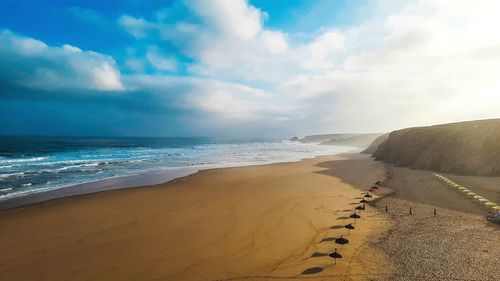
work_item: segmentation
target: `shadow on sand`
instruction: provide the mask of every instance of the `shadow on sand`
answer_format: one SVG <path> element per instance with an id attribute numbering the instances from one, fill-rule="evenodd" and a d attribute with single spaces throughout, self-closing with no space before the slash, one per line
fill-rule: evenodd
<path id="1" fill-rule="evenodd" d="M 301 275 L 314 274 L 321 272 L 324 269 L 320 267 L 313 267 L 308 269 L 307 269 L 301 273 L 303 274 Z"/>

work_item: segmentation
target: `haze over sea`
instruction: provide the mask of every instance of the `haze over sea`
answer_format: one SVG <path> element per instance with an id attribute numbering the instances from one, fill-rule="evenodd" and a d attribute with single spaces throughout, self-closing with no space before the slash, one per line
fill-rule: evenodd
<path id="1" fill-rule="evenodd" d="M 315 156 L 334 154 L 354 149 L 350 147 L 346 147 L 293 142 L 280 139 L 264 138 L 205 138 L 201 137 L 183 138 L 172 137 L 160 138 L 115 137 L 111 138 L 76 137 L 0 137 L 0 201 L 25 194 L 55 189 L 108 178 L 134 175 L 164 173 L 175 173 L 185 169 L 198 170 L 221 167 L 228 167 L 294 161 Z"/>

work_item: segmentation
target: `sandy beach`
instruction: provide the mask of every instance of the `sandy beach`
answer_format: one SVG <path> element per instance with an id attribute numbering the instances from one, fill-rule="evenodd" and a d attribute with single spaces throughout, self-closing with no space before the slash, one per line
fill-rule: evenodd
<path id="1" fill-rule="evenodd" d="M 499 280 L 500 264 L 500 226 L 485 220 L 485 209 L 476 202 L 465 197 L 460 193 L 432 177 L 432 172 L 401 167 L 385 164 L 386 178 L 379 193 L 385 196 L 373 202 L 373 206 L 390 217 L 391 228 L 381 239 L 371 240 L 369 246 L 382 251 L 389 259 L 379 261 L 378 266 L 392 269 L 392 273 L 377 280 Z M 500 177 L 455 176 L 447 174 L 446 176 L 475 191 L 496 200 L 500 190 Z M 329 164 L 331 174 L 352 185 L 356 185 L 360 179 L 354 177 L 346 177 L 343 173 L 343 167 L 355 166 L 361 167 L 373 165 L 367 158 L 354 158 L 342 162 L 333 162 Z M 436 208 L 437 215 L 433 216 Z"/>
<path id="2" fill-rule="evenodd" d="M 117 190 L 58 199 L 0 212 L 0 280 L 266 280 L 273 277 L 292 278 L 309 277 L 332 280 L 361 280 L 382 274 L 389 274 L 390 268 L 381 269 L 373 262 L 388 259 L 382 251 L 368 245 L 388 229 L 390 225 L 386 216 L 376 209 L 367 206 L 350 235 L 344 225 L 353 221 L 348 217 L 361 198 L 360 189 L 364 189 L 386 174 L 382 163 L 370 161 L 368 166 L 359 169 L 348 161 L 349 156 L 332 156 L 304 160 L 299 162 L 248 167 L 208 170 L 165 184 L 141 188 Z M 345 178 L 359 178 L 356 187 L 331 175 L 331 165 L 340 165 L 345 168 L 340 171 Z M 345 257 L 334 266 L 334 260 L 327 256 L 335 247 Z M 337 245 L 331 240 L 345 234 L 351 243 L 344 246 Z"/>
<path id="3" fill-rule="evenodd" d="M 235 168 L 207 170 L 164 184 L 140 188 L 117 190 L 58 199 L 0 212 L 0 280 L 263 280 L 286 279 L 339 280 L 497 280 L 500 269 L 500 227 L 485 220 L 483 208 L 432 177 L 432 172 L 392 166 L 358 153 L 303 160 L 299 162 Z M 446 175 L 474 190 L 487 192 L 492 199 L 498 192 L 500 178 L 486 177 L 462 177 Z M 343 226 L 353 221 L 349 217 L 368 187 L 379 178 L 383 182 L 374 199 L 353 226 L 357 227 L 349 233 Z M 349 239 L 349 244 L 341 247 L 332 241 L 342 235 Z M 328 255 L 336 248 L 344 257 L 335 263 Z"/>
<path id="4" fill-rule="evenodd" d="M 500 281 L 500 33 L 500 1 L 346 1 L 179 0 L 159 1 L 72 1 L 0 0 L 0 281 L 261 281 L 284 280 L 352 281 Z"/>

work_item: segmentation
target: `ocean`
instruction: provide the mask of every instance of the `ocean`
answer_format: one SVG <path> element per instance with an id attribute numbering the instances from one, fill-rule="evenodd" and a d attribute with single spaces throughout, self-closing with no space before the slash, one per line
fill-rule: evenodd
<path id="1" fill-rule="evenodd" d="M 116 177 L 132 176 L 165 173 L 174 173 L 183 169 L 200 170 L 213 168 L 242 166 L 295 161 L 316 156 L 336 154 L 354 149 L 350 147 L 346 147 L 299 143 L 285 140 L 268 138 L 182 138 L 178 137 L 158 138 L 123 137 L 104 138 L 86 137 L 0 137 L 0 201 L 26 194 L 50 190 Z"/>

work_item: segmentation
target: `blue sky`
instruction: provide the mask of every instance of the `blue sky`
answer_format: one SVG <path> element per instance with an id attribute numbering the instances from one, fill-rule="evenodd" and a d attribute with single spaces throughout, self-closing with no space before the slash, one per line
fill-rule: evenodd
<path id="1" fill-rule="evenodd" d="M 451 1 L 329 0 L 310 1 L 302 0 L 267 0 L 75 1 L 20 1 L 4 0 L 0 5 L 0 118 L 3 134 L 70 135 L 204 136 L 286 136 L 333 132 L 380 132 L 403 127 L 481 118 L 495 118 L 500 86 L 497 77 L 500 39 L 493 27 L 498 20 L 493 12 L 498 5 L 494 0 L 478 7 L 467 1 Z"/>
<path id="2" fill-rule="evenodd" d="M 154 44 L 161 52 L 171 54 L 183 62 L 190 63 L 190 58 L 183 56 L 182 51 L 164 41 L 157 38 L 143 38 L 137 40 L 120 27 L 117 22 L 120 17 L 126 15 L 147 20 L 151 20 L 162 10 L 168 14 L 169 22 L 181 21 L 190 18 L 197 21 L 190 10 L 181 2 L 172 0 L 168 1 L 57 1 L 21 1 L 7 0 L 2 2 L 2 8 L 0 12 L 0 26 L 11 31 L 40 40 L 49 45 L 59 45 L 68 44 L 84 50 L 90 50 L 110 55 L 118 61 L 121 71 L 129 71 L 126 67 L 122 66 L 132 48 L 135 53 L 143 55 L 147 48 Z M 292 36 L 303 36 L 313 33 L 318 29 L 324 26 L 344 26 L 354 21 L 354 11 L 367 2 L 362 0 L 314 1 L 295 0 L 289 1 L 280 0 L 272 1 L 259 0 L 248 3 L 256 6 L 267 14 L 265 22 L 270 29 L 286 30 Z M 187 75 L 181 67 L 176 73 Z M 155 68 L 148 68 L 146 72 L 155 73 Z"/>

